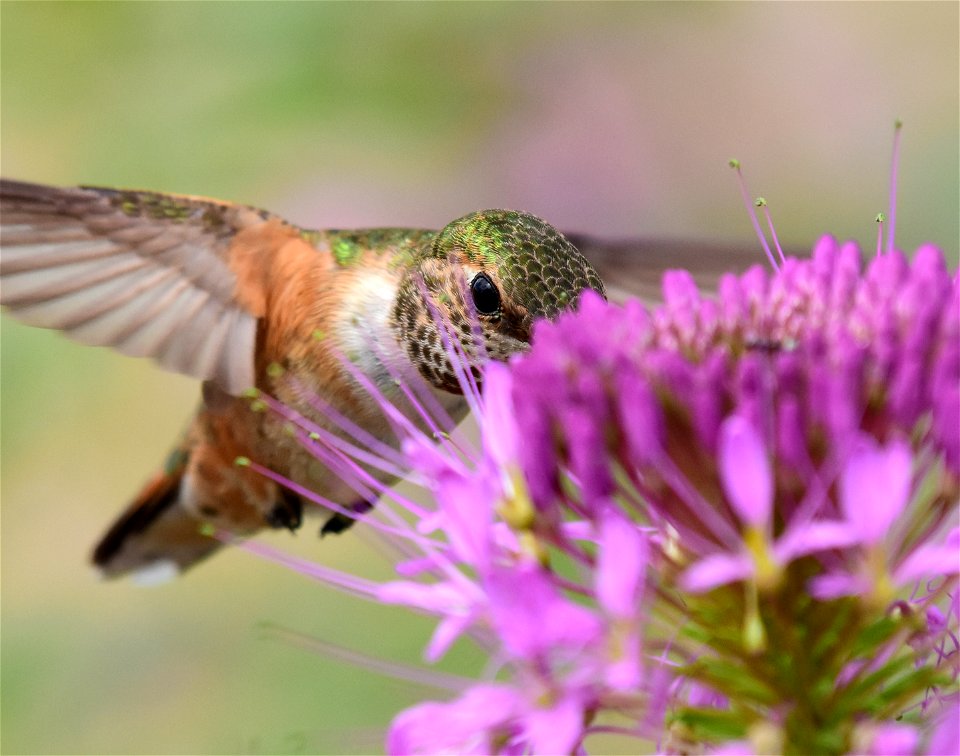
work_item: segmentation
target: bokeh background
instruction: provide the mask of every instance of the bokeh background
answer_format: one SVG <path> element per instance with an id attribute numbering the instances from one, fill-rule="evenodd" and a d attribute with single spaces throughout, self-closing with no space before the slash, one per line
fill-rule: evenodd
<path id="1" fill-rule="evenodd" d="M 4 3 L 0 6 L 3 175 L 58 184 L 118 185 L 216 196 L 264 206 L 306 226 L 436 225 L 480 207 L 513 206 L 540 214 L 562 228 L 605 236 L 754 243 L 727 158 L 741 158 L 753 192 L 768 197 L 782 240 L 803 249 L 824 231 L 874 244 L 876 212 L 885 210 L 894 119 L 905 121 L 897 237 L 906 249 L 934 240 L 956 260 L 958 241 L 958 5 L 954 3 L 760 4 L 598 4 Z M 56 334 L 22 327 L 2 317 L 2 752 L 7 753 L 173 753 L 376 752 L 391 715 L 427 692 L 263 636 L 259 623 L 272 622 L 376 655 L 417 663 L 431 623 L 344 596 L 242 552 L 224 553 L 175 583 L 148 591 L 125 582 L 99 583 L 86 564 L 90 547 L 115 513 L 163 458 L 196 401 L 196 383 L 101 349 L 77 347 Z M 297 538 L 277 533 L 268 542 L 371 577 L 388 577 L 390 567 L 357 532 L 319 543 L 307 527 Z M 447 668 L 474 673 L 481 660 L 466 646 L 456 648 Z"/>

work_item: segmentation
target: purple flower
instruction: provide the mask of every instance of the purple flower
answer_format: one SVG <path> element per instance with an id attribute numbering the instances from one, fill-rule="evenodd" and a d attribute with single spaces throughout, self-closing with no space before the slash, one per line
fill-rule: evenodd
<path id="1" fill-rule="evenodd" d="M 526 699 L 522 693 L 505 685 L 483 684 L 471 688 L 458 699 L 448 703 L 429 702 L 415 706 L 401 713 L 393 722 L 387 737 L 387 752 L 391 754 L 426 754 L 449 753 L 490 754 L 495 752 L 560 754 L 572 752 L 583 737 L 583 704 L 575 695 L 569 695 L 543 704 Z"/>
<path id="2" fill-rule="evenodd" d="M 826 522 L 792 523 L 776 541 L 770 538 L 773 497 L 772 473 L 767 451 L 753 427 L 741 417 L 733 415 L 721 425 L 718 459 L 722 486 L 728 501 L 746 528 L 742 542 L 730 553 L 717 552 L 707 555 L 686 570 L 679 581 L 686 590 L 697 593 L 734 581 L 752 578 L 765 589 L 775 588 L 781 579 L 784 567 L 795 558 L 821 550 L 849 544 L 852 539 L 842 526 Z"/>
<path id="3" fill-rule="evenodd" d="M 636 301 L 618 308 L 587 291 L 578 310 L 535 325 L 532 349 L 509 364 L 485 368 L 482 397 L 465 385 L 481 425 L 481 450 L 425 435 L 417 424 L 394 418 L 404 437 L 402 456 L 378 448 L 343 448 L 337 438 L 312 439 L 319 458 L 371 490 L 382 491 L 367 469 L 378 454 L 409 466 L 431 500 L 421 505 L 394 494 L 365 520 L 403 553 L 396 579 L 378 586 L 304 568 L 358 594 L 427 614 L 437 621 L 424 657 L 435 662 L 460 638 L 475 641 L 489 658 L 484 678 L 456 686 L 453 700 L 420 704 L 396 716 L 386 743 L 389 753 L 568 753 L 582 751 L 593 732 L 615 731 L 685 750 L 737 753 L 782 749 L 915 753 L 940 704 L 954 702 L 958 678 L 957 608 L 960 537 L 955 518 L 960 476 L 960 345 L 959 285 L 933 248 L 920 249 L 911 265 L 901 253 L 879 256 L 863 269 L 857 247 L 824 236 L 809 260 L 786 259 L 773 275 L 760 268 L 722 279 L 715 299 L 700 294 L 688 273 L 674 271 L 664 280 L 664 304 L 650 312 Z M 906 725 L 896 720 L 908 711 L 917 718 Z"/>
<path id="4" fill-rule="evenodd" d="M 519 659 L 538 659 L 551 654 L 578 655 L 600 636 L 601 629 L 599 621 L 592 612 L 563 597 L 539 567 L 532 565 L 522 565 L 517 568 L 508 570 L 495 570 L 487 579 L 486 586 L 490 602 L 491 620 L 506 653 Z"/>
<path id="5" fill-rule="evenodd" d="M 919 605 L 925 612 L 956 593 L 958 535 L 942 536 L 957 497 L 956 412 L 960 350 L 955 349 L 957 284 L 934 251 L 923 250 L 910 265 L 899 252 L 873 260 L 862 274 L 857 247 L 824 237 L 808 261 L 789 259 L 773 277 L 756 268 L 739 278 L 725 277 L 716 303 L 702 297 L 684 273 L 666 277 L 663 306 L 644 318 L 593 301 L 587 310 L 539 326 L 533 350 L 514 366 L 513 401 L 522 424 L 550 430 L 518 460 L 528 478 L 550 483 L 532 488 L 539 522 L 551 533 L 566 511 L 602 525 L 611 500 L 625 515 L 650 524 L 667 585 L 683 589 L 688 622 L 710 639 L 722 606 L 733 612 L 735 635 L 751 653 L 789 653 L 781 645 L 792 633 L 768 606 L 784 590 L 808 602 L 828 602 L 852 595 L 867 603 L 867 614 L 841 631 L 854 639 L 869 615 L 881 619 L 898 595 L 920 581 L 935 581 Z M 848 668 L 844 690 L 854 691 L 888 667 L 867 665 L 851 648 L 848 660 L 835 657 L 819 671 L 837 681 Z M 697 648 L 690 671 L 721 665 L 732 636 L 720 632 L 711 654 Z M 883 747 L 898 747 L 896 737 L 915 737 L 913 728 L 872 730 Z M 892 661 L 904 646 L 877 646 L 874 659 Z M 552 375 L 545 401 L 543 385 L 530 377 Z M 574 490 L 561 484 L 567 477 L 581 484 Z"/>
<path id="6" fill-rule="evenodd" d="M 925 543 L 913 551 L 891 571 L 888 556 L 884 544 L 912 496 L 912 455 L 906 443 L 894 442 L 884 449 L 868 438 L 863 438 L 844 468 L 840 481 L 840 500 L 844 521 L 835 523 L 836 545 L 860 545 L 864 550 L 850 553 L 857 560 L 851 573 L 833 571 L 814 578 L 811 584 L 811 592 L 819 598 L 826 599 L 847 595 L 863 595 L 883 606 L 893 600 L 895 588 L 925 577 L 957 574 L 960 570 L 958 530 L 954 529 L 943 544 Z"/>
<path id="7" fill-rule="evenodd" d="M 474 686 L 458 699 L 449 703 L 427 702 L 408 709 L 397 716 L 391 726 L 387 737 L 386 748 L 389 754 L 427 754 L 444 753 L 489 754 L 497 750 L 495 743 L 512 736 L 508 725 L 518 707 L 518 698 L 515 691 L 504 685 L 487 684 Z"/>

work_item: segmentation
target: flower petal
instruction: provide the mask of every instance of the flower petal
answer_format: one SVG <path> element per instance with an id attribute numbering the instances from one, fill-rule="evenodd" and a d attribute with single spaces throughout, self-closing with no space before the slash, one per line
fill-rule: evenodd
<path id="1" fill-rule="evenodd" d="M 708 591 L 715 587 L 746 578 L 753 573 L 753 562 L 744 555 L 734 555 L 721 553 L 708 556 L 691 566 L 681 575 L 680 584 L 685 590 L 695 593 Z"/>
<path id="2" fill-rule="evenodd" d="M 493 622 L 499 637 L 508 653 L 517 658 L 530 658 L 559 646 L 578 649 L 588 645 L 599 636 L 600 623 L 592 612 L 564 598 L 557 589 L 537 566 L 527 565 L 510 569 L 503 568 L 493 571 L 487 580 L 487 590 Z"/>
<path id="3" fill-rule="evenodd" d="M 662 412 L 648 383 L 634 367 L 626 365 L 615 375 L 618 420 L 633 462 L 638 465 L 658 462 L 663 453 L 663 443 L 665 432 Z"/>
<path id="4" fill-rule="evenodd" d="M 850 595 L 868 592 L 869 588 L 865 581 L 852 575 L 840 573 L 831 573 L 813 578 L 809 584 L 809 589 L 812 595 L 821 600 L 828 600 Z"/>
<path id="5" fill-rule="evenodd" d="M 609 508 L 602 517 L 600 528 L 599 553 L 595 576 L 597 600 L 605 610 L 616 617 L 631 617 L 636 614 L 640 600 L 642 582 L 647 566 L 648 548 L 646 538 L 636 525 Z"/>
<path id="6" fill-rule="evenodd" d="M 483 421 L 483 444 L 487 454 L 500 468 L 517 463 L 518 432 L 512 397 L 512 374 L 506 365 L 491 361 L 485 367 L 483 381 L 484 414 Z"/>
<path id="7" fill-rule="evenodd" d="M 565 695 L 550 708 L 531 708 L 524 718 L 525 732 L 532 753 L 543 754 L 569 754 L 583 737 L 584 719 L 583 715 L 584 709 L 583 704 L 577 695 Z"/>
<path id="8" fill-rule="evenodd" d="M 568 430 L 567 437 L 571 470 L 578 480 L 585 507 L 594 508 L 613 493 L 615 487 L 612 473 L 610 469 L 610 455 L 605 445 L 603 419 L 597 416 L 598 413 L 584 406 L 576 405 L 567 408 L 562 416 L 561 425 Z"/>
<path id="9" fill-rule="evenodd" d="M 911 756 L 917 752 L 917 746 L 919 738 L 919 734 L 916 728 L 908 725 L 891 723 L 879 724 L 875 729 L 865 753 L 871 756 Z"/>
<path id="10" fill-rule="evenodd" d="M 608 660 L 603 669 L 603 680 L 611 689 L 619 691 L 630 691 L 635 690 L 642 680 L 643 665 L 640 659 L 640 653 L 641 647 L 639 634 L 636 629 L 631 628 L 616 637 L 616 646 L 612 654 L 614 658 Z"/>
<path id="11" fill-rule="evenodd" d="M 897 584 L 901 585 L 922 577 L 957 574 L 960 570 L 960 556 L 955 548 L 948 546 L 925 545 L 916 549 L 894 572 L 894 578 Z"/>
<path id="12" fill-rule="evenodd" d="M 744 523 L 752 525 L 764 525 L 769 519 L 773 496 L 773 484 L 770 464 L 765 447 L 759 435 L 748 421 L 736 414 L 726 419 L 721 427 L 719 446 L 719 469 L 722 486 L 729 502 Z"/>
<path id="13" fill-rule="evenodd" d="M 473 617 L 468 615 L 452 615 L 443 619 L 437 626 L 424 652 L 424 658 L 429 662 L 433 663 L 440 659 L 461 634 L 473 623 Z"/>
<path id="14" fill-rule="evenodd" d="M 862 543 L 872 544 L 882 539 L 895 519 L 909 502 L 912 474 L 912 456 L 909 446 L 902 442 L 894 441 L 885 448 L 880 448 L 871 437 L 864 436 L 860 442 L 859 448 L 851 455 L 841 475 L 840 484 L 841 507 L 846 519 L 856 530 Z"/>
<path id="15" fill-rule="evenodd" d="M 394 718 L 387 735 L 386 748 L 388 754 L 435 754 L 446 753 L 487 754 L 492 752 L 491 742 L 497 730 L 516 716 L 521 701 L 516 692 L 504 685 L 480 684 L 471 688 L 459 698 L 449 703 L 428 702 L 406 709 Z"/>
<path id="16" fill-rule="evenodd" d="M 464 614 L 470 605 L 465 593 L 448 582 L 429 584 L 424 584 L 407 581 L 391 581 L 380 586 L 377 592 L 377 599 L 383 603 L 406 605 L 433 613 L 445 615 L 455 613 Z"/>
<path id="17" fill-rule="evenodd" d="M 779 538 L 773 548 L 774 554 L 781 565 L 785 565 L 795 558 L 826 549 L 846 547 L 859 542 L 858 533 L 845 522 L 833 521 L 820 521 L 794 527 Z"/>
<path id="18" fill-rule="evenodd" d="M 494 482 L 497 478 L 487 469 L 483 467 L 468 475 L 449 473 L 440 476 L 436 491 L 436 498 L 440 506 L 440 525 L 447 536 L 457 557 L 481 572 L 486 571 L 489 562 L 490 542 L 490 527 L 493 517 L 493 504 L 498 495 Z"/>
<path id="19" fill-rule="evenodd" d="M 926 751 L 929 754 L 946 754 L 960 752 L 960 707 L 955 699 L 951 699 L 935 725 Z"/>

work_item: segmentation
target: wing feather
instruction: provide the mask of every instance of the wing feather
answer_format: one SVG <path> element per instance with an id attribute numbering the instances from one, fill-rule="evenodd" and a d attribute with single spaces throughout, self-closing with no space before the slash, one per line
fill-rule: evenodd
<path id="1" fill-rule="evenodd" d="M 670 269 L 684 269 L 692 274 L 698 286 L 705 292 L 714 290 L 723 273 L 740 273 L 763 261 L 754 244 L 743 244 L 641 238 L 637 239 L 609 240 L 582 234 L 565 234 L 598 271 L 611 301 L 622 302 L 629 298 L 639 298 L 651 305 L 662 302 L 662 280 L 664 272 Z"/>
<path id="2" fill-rule="evenodd" d="M 192 373 L 211 374 L 215 371 L 217 364 L 217 358 L 221 351 L 229 333 L 233 320 L 231 316 L 223 317 L 207 311 L 206 318 L 210 325 L 208 329 L 204 331 L 202 340 L 194 347 L 192 355 Z"/>
<path id="3" fill-rule="evenodd" d="M 143 325 L 128 335 L 115 346 L 122 352 L 131 356 L 150 356 L 156 359 L 165 367 L 172 370 L 177 370 L 177 364 L 167 356 L 168 345 L 184 322 L 189 320 L 204 303 L 204 294 L 183 281 L 178 281 L 164 297 L 162 306 L 154 316 L 143 323 Z M 183 339 L 187 334 L 181 334 L 179 338 Z"/>
<path id="4" fill-rule="evenodd" d="M 53 239 L 40 243 L 28 243 L 35 237 L 26 232 L 8 234 L 4 224 L 2 238 L 3 251 L 0 257 L 0 273 L 4 278 L 9 275 L 72 263 L 98 259 L 115 254 L 118 246 L 111 241 L 93 239 L 77 240 L 64 234 L 62 240 Z"/>
<path id="5" fill-rule="evenodd" d="M 71 338 L 92 346 L 109 346 L 118 344 L 132 332 L 142 327 L 160 308 L 167 289 L 175 282 L 172 278 L 165 286 L 143 286 L 143 282 L 137 281 L 138 291 L 130 287 L 104 304 L 97 313 L 84 319 L 77 319 L 66 328 Z"/>
<path id="6" fill-rule="evenodd" d="M 191 292 L 190 301 L 183 309 L 190 311 L 190 328 L 181 334 L 179 338 L 168 340 L 159 358 L 161 364 L 171 369 L 189 373 L 193 373 L 197 364 L 202 362 L 197 357 L 202 345 L 210 334 L 226 316 L 219 303 L 211 299 L 209 295 L 199 296 L 197 292 Z"/>
<path id="7" fill-rule="evenodd" d="M 218 383 L 227 392 L 237 394 L 254 383 L 254 356 L 258 318 L 237 297 L 237 275 L 231 267 L 230 244 L 239 233 L 273 220 L 293 238 L 300 230 L 256 209 L 198 198 L 142 192 L 86 188 L 63 189 L 3 180 L 0 186 L 0 300 L 15 317 L 31 325 L 62 330 L 82 343 L 113 347 L 127 355 L 152 357 L 169 369 Z M 265 292 L 247 291 L 248 301 L 265 299 Z"/>
<path id="8" fill-rule="evenodd" d="M 107 311 L 113 302 L 123 298 L 131 287 L 140 283 L 138 274 L 134 273 L 124 277 L 114 278 L 89 287 L 50 299 L 43 299 L 11 309 L 21 321 L 33 326 L 63 330 L 67 330 L 98 316 Z M 164 276 L 172 280 L 176 277 L 174 272 L 157 271 L 156 278 Z"/>
<path id="9" fill-rule="evenodd" d="M 28 270 L 3 277 L 3 303 L 13 308 L 24 305 L 55 299 L 98 284 L 122 277 L 128 278 L 128 274 L 150 267 L 150 263 L 134 253 L 125 253 L 107 258 L 67 263 L 35 271 Z"/>
<path id="10" fill-rule="evenodd" d="M 231 349 L 225 352 L 226 359 L 218 360 L 216 371 L 211 378 L 222 386 L 233 386 L 242 385 L 248 368 L 247 364 L 239 350 Z M 256 342 L 257 331 L 256 321 L 241 317 L 238 310 L 231 314 L 228 333 L 226 343 L 248 344 L 252 353 Z"/>

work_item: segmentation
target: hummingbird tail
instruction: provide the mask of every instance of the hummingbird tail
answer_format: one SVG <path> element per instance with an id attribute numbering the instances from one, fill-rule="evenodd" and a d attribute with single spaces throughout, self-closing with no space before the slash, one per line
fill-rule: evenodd
<path id="1" fill-rule="evenodd" d="M 92 561 L 104 577 L 115 578 L 132 572 L 136 581 L 143 583 L 155 583 L 173 577 L 218 549 L 222 543 L 202 532 L 203 522 L 183 507 L 180 497 L 185 465 L 181 465 L 174 469 L 158 473 L 112 525 L 93 550 Z"/>

